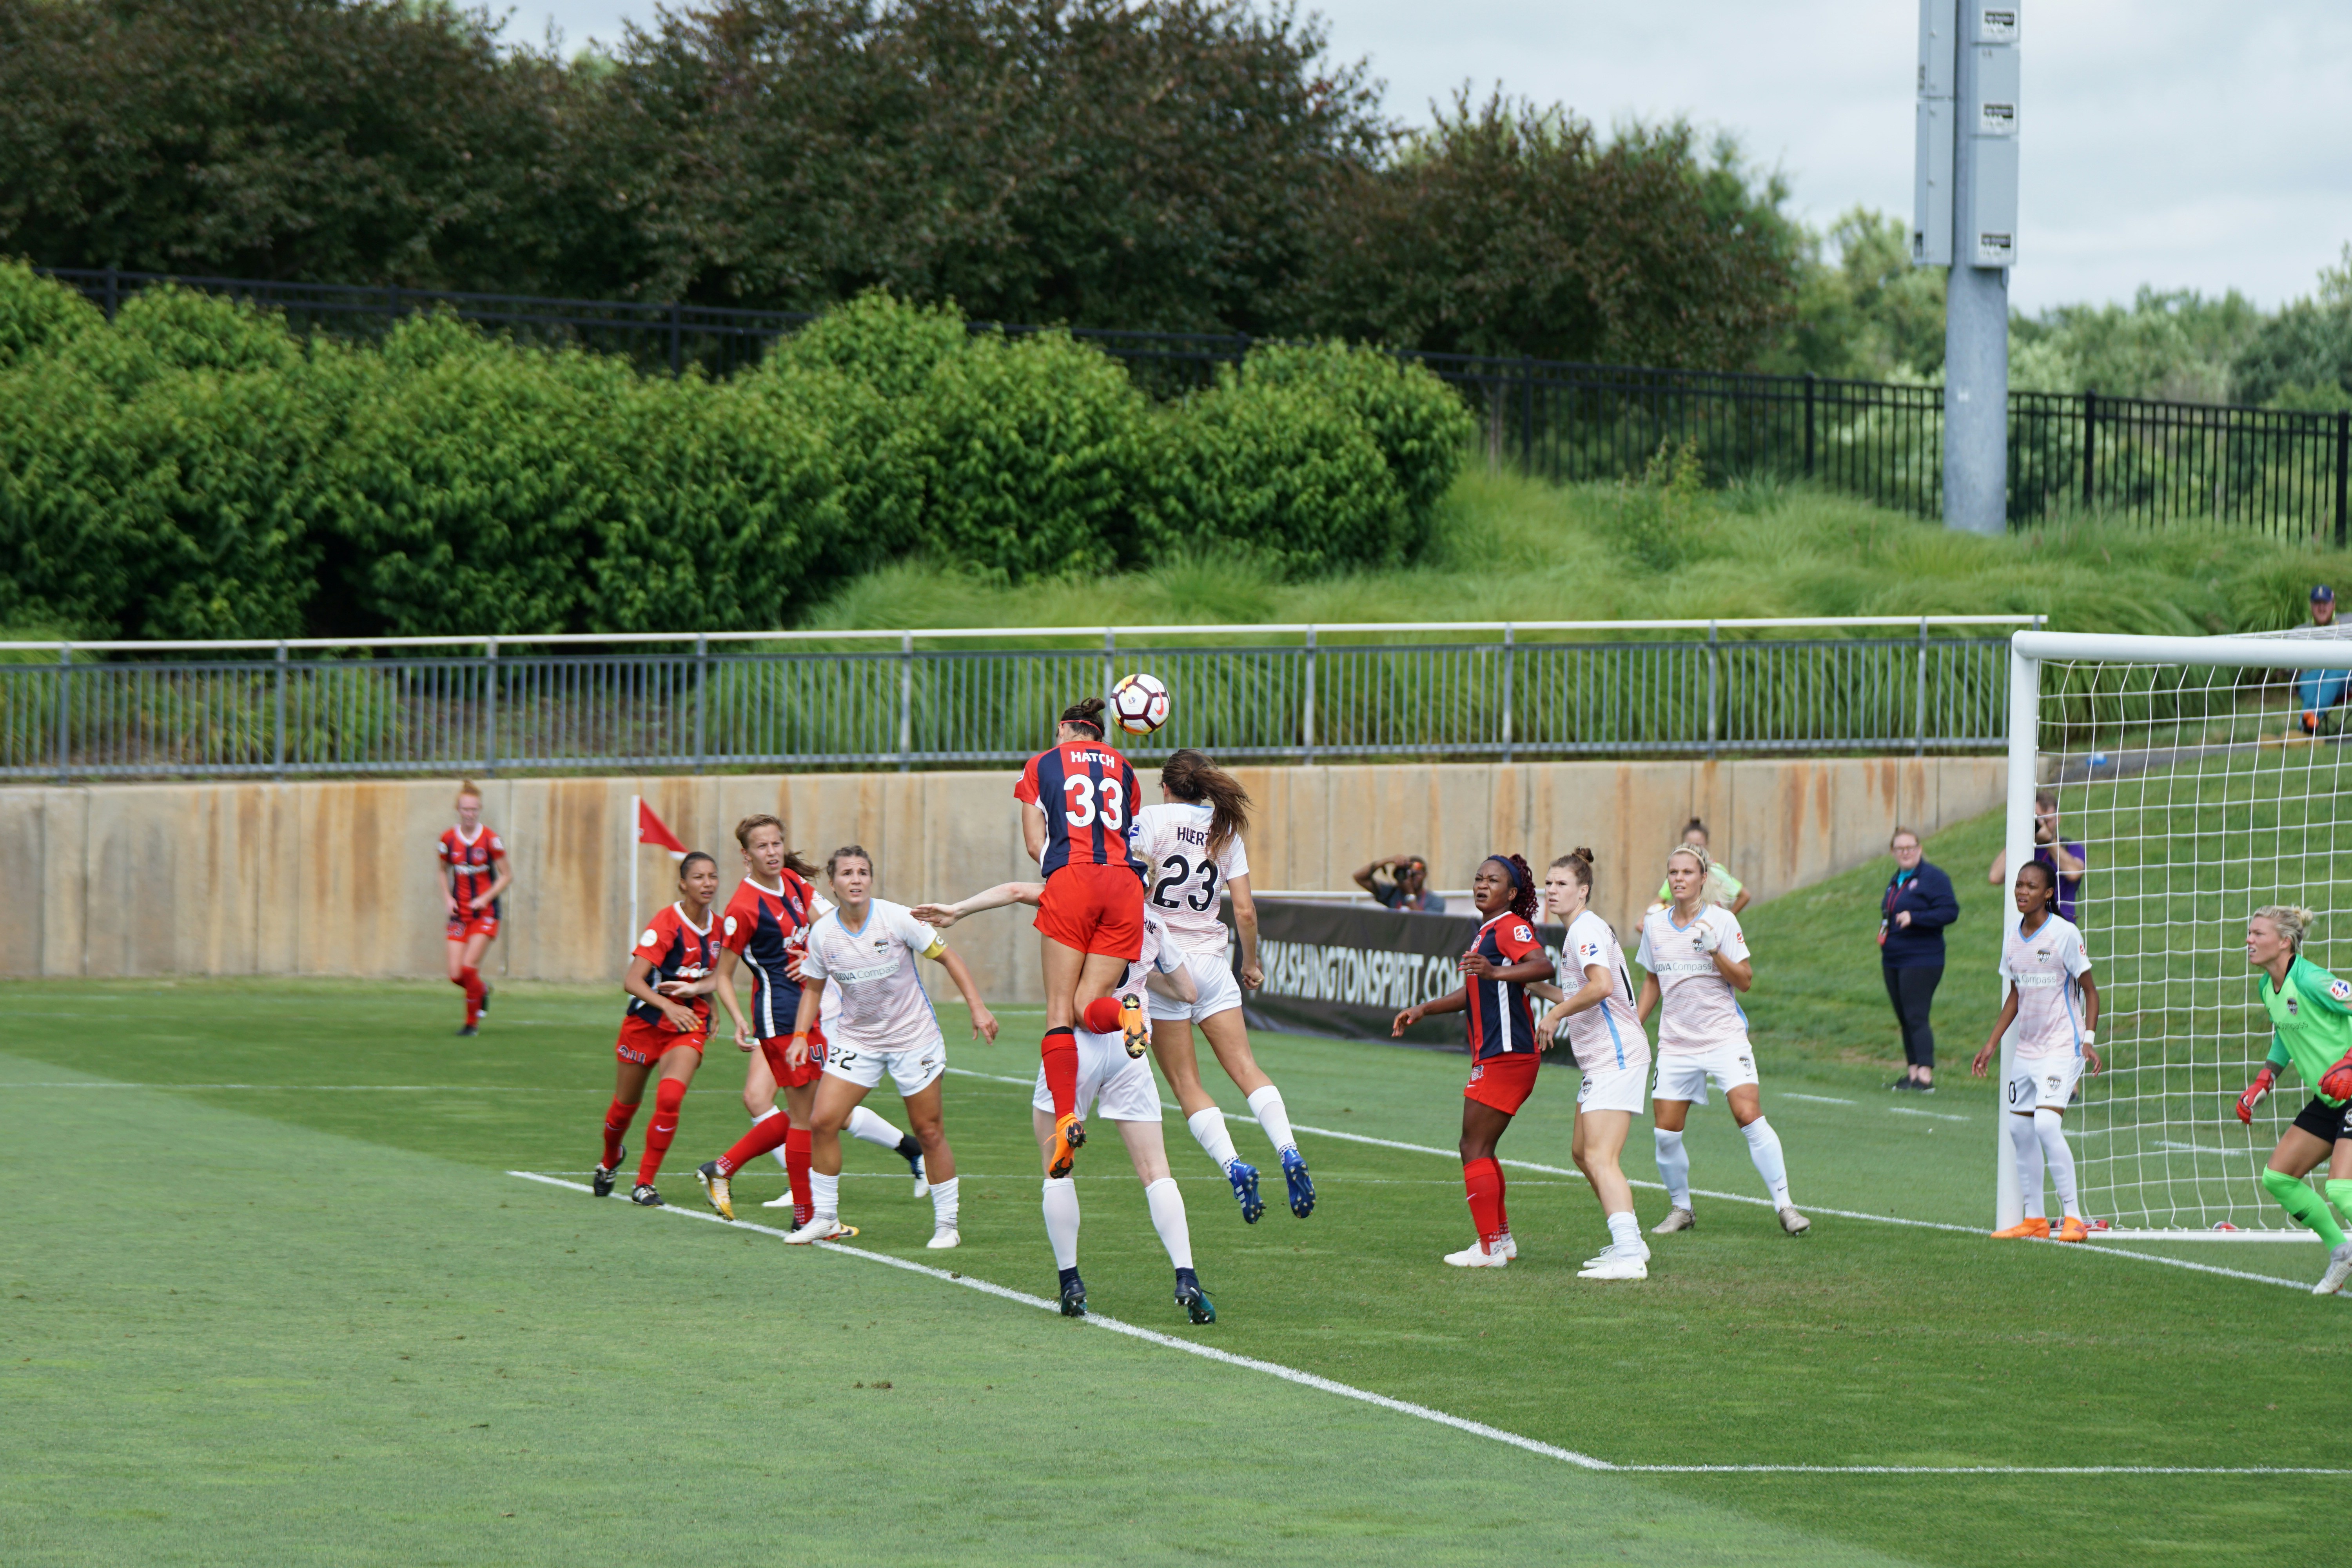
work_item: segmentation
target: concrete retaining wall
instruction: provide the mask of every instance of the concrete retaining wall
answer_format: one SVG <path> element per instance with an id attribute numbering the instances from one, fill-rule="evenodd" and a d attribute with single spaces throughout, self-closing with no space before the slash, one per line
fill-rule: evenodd
<path id="1" fill-rule="evenodd" d="M 19 976 L 194 974 L 440 975 L 446 964 L 435 838 L 453 820 L 449 781 L 122 784 L 0 789 L 0 973 Z M 1256 889 L 1342 889 L 1356 865 L 1391 851 L 1425 855 L 1438 886 L 1461 887 L 1488 849 L 1517 849 L 1538 867 L 1579 843 L 1600 852 L 1596 906 L 1624 932 L 1648 900 L 1681 823 L 1695 813 L 1710 822 L 1716 850 L 1762 900 L 1876 857 L 1897 821 L 1927 832 L 1999 805 L 2006 764 L 1999 758 L 1384 765 L 1237 769 L 1258 805 L 1248 847 Z M 636 919 L 626 910 L 629 855 L 641 854 L 642 916 L 665 900 L 674 873 L 668 856 L 629 844 L 628 799 L 641 792 L 683 840 L 718 854 L 730 889 L 739 869 L 730 829 L 742 815 L 773 811 L 811 860 L 854 841 L 875 854 L 881 894 L 906 902 L 958 896 L 1034 871 L 1022 851 L 1009 773 L 495 780 L 483 784 L 485 816 L 508 844 L 516 877 L 487 967 L 493 976 L 580 981 L 616 978 Z M 955 936 L 993 999 L 1034 1004 L 1038 970 L 1025 913 L 983 915 Z"/>

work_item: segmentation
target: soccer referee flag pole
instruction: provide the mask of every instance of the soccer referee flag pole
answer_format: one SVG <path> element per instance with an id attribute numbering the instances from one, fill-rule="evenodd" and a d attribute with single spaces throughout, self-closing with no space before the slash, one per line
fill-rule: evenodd
<path id="1" fill-rule="evenodd" d="M 674 860 L 682 861 L 688 850 L 662 822 L 640 795 L 632 795 L 634 837 L 630 853 L 630 923 L 633 929 L 641 917 L 638 883 L 638 845 L 654 844 L 667 850 Z"/>

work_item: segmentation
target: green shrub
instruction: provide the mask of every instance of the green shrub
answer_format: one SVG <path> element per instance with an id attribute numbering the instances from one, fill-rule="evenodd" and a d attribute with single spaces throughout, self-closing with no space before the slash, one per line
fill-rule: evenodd
<path id="1" fill-rule="evenodd" d="M 104 327 L 103 313 L 69 287 L 40 276 L 26 262 L 0 258 L 0 369 L 5 369 L 26 354 L 56 347 L 86 332 Z"/>
<path id="2" fill-rule="evenodd" d="M 1706 524 L 1714 509 L 1705 489 L 1705 473 L 1696 444 L 1669 438 L 1649 458 L 1642 481 L 1623 480 L 1615 489 L 1616 526 L 1622 546 L 1651 572 L 1671 572 L 1700 553 L 1706 535 Z"/>
<path id="3" fill-rule="evenodd" d="M 1235 375 L 1227 371 L 1214 388 L 1166 412 L 1155 443 L 1150 529 L 1155 546 L 1254 555 L 1279 575 L 1297 576 L 1348 566 L 1392 564 L 1401 559 L 1411 525 L 1403 496 L 1372 437 L 1355 415 L 1310 384 Z"/>
<path id="4" fill-rule="evenodd" d="M 616 631 L 671 631 L 683 628 L 766 629 L 792 624 L 824 588 L 863 567 L 868 556 L 843 512 L 842 458 L 822 420 L 800 418 L 785 399 L 745 396 L 694 375 L 679 381 L 640 381 L 604 413 L 598 451 L 612 472 L 588 574 L 593 595 L 581 608 L 583 627 Z"/>
<path id="5" fill-rule="evenodd" d="M 1380 350 L 1330 342 L 1272 346 L 1252 351 L 1244 368 L 1247 379 L 1311 390 L 1317 396 L 1360 422 L 1377 446 L 1402 500 L 1406 526 L 1392 552 L 1350 564 L 1391 564 L 1419 558 L 1433 540 L 1438 504 L 1456 477 L 1477 423 L 1460 396 L 1430 371 Z"/>
<path id="6" fill-rule="evenodd" d="M 927 308 L 908 302 L 876 288 L 826 311 L 806 328 L 776 344 L 765 363 L 780 370 L 827 369 L 869 387 L 883 398 L 894 402 L 914 398 L 922 392 L 935 365 L 964 351 L 971 339 L 962 317 L 951 301 Z"/>
<path id="7" fill-rule="evenodd" d="M 569 351 L 552 354 L 518 351 L 444 316 L 404 321 L 386 340 L 382 386 L 357 409 L 334 466 L 335 526 L 344 545 L 345 585 L 364 621 L 394 635 L 554 632 L 580 629 L 593 595 L 588 567 L 622 475 L 601 449 L 610 409 L 638 388 L 626 363 Z"/>
<path id="8" fill-rule="evenodd" d="M 1055 331 L 1013 341 L 986 336 L 934 365 L 908 426 L 882 454 L 887 461 L 910 463 L 922 477 L 924 542 L 940 557 L 992 580 L 1009 583 L 1109 570 L 1138 554 L 1135 512 L 1149 410 L 1121 365 Z"/>

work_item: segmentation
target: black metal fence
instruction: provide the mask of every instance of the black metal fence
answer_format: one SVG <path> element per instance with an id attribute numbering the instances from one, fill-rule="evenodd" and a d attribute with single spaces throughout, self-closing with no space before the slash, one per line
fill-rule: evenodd
<path id="1" fill-rule="evenodd" d="M 1942 389 L 1925 385 L 1399 352 L 1458 388 L 1480 419 L 1489 459 L 1563 483 L 1636 476 L 1666 441 L 1693 445 L 1714 482 L 1746 477 L 1809 481 L 1924 518 L 1940 514 Z M 2284 537 L 2347 539 L 2352 414 L 2293 412 L 2069 394 L 2014 392 L 2010 396 L 2008 519 L 2018 527 L 2074 516 L 2105 516 L 2153 525 L 2204 521 Z M 756 363 L 770 343 L 814 319 L 803 313 L 667 303 L 578 300 L 60 268 L 46 269 L 111 311 L 131 292 L 165 280 L 232 296 L 282 313 L 297 330 L 367 336 L 419 310 L 441 309 L 526 342 L 621 353 L 645 369 L 724 374 Z M 1254 342 L 1248 336 L 1078 328 L 1071 334 L 1119 359 L 1152 395 L 1168 397 L 1211 383 L 1219 366 L 1240 363 Z M 1037 331 L 1034 327 L 974 321 L 973 331 Z"/>

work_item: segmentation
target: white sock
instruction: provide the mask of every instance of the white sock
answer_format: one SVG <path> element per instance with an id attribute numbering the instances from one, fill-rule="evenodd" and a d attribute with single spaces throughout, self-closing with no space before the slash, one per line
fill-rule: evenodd
<path id="1" fill-rule="evenodd" d="M 1647 1248 L 1641 1237 L 1639 1224 L 1635 1214 L 1630 1210 L 1610 1214 L 1606 1218 L 1613 1247 L 1629 1250 L 1639 1249 L 1646 1254 Z"/>
<path id="2" fill-rule="evenodd" d="M 1247 1104 L 1278 1154 L 1285 1150 L 1296 1148 L 1296 1142 L 1280 1091 L 1271 1083 L 1247 1096 Z"/>
<path id="3" fill-rule="evenodd" d="M 1042 1182 L 1042 1207 L 1049 1242 L 1057 1268 L 1076 1268 L 1080 1216 L 1079 1204 L 1073 1179 L 1066 1177 Z"/>
<path id="4" fill-rule="evenodd" d="M 1180 1188 L 1172 1177 L 1163 1177 L 1147 1185 L 1145 1194 L 1153 1224 L 1174 1268 L 1181 1269 L 1193 1268 L 1185 1208 Z"/>
<path id="5" fill-rule="evenodd" d="M 751 1118 L 751 1125 L 756 1127 L 772 1118 L 783 1113 L 780 1109 L 772 1105 L 769 1109 Z M 770 1152 L 779 1166 L 789 1171 L 786 1149 L 781 1144 Z"/>
<path id="6" fill-rule="evenodd" d="M 1212 1107 L 1189 1117 L 1186 1123 L 1192 1134 L 1222 1173 L 1239 1157 L 1225 1124 L 1223 1114 L 1220 1109 Z"/>
<path id="7" fill-rule="evenodd" d="M 2020 1179 L 2024 1217 L 2039 1218 L 2044 1215 L 2044 1163 L 2042 1145 L 2033 1117 L 2011 1114 L 2009 1119 L 2011 1144 Z"/>
<path id="8" fill-rule="evenodd" d="M 2079 1219 L 2074 1166 L 2070 1147 L 2063 1134 L 2062 1114 L 2054 1109 L 2036 1109 L 2032 1121 L 2065 1216 Z"/>
<path id="9" fill-rule="evenodd" d="M 944 1182 L 935 1182 L 930 1184 L 930 1196 L 934 1205 L 936 1227 L 943 1229 L 956 1228 L 959 1221 L 959 1196 L 960 1178 L 950 1178 Z"/>
<path id="10" fill-rule="evenodd" d="M 898 1130 L 885 1119 L 861 1104 L 852 1110 L 845 1130 L 852 1137 L 895 1151 L 903 1136 Z"/>
<path id="11" fill-rule="evenodd" d="M 815 1215 L 838 1219 L 838 1197 L 840 1178 L 838 1173 L 828 1175 L 813 1170 L 810 1174 L 812 1207 Z"/>
<path id="12" fill-rule="evenodd" d="M 1654 1133 L 1657 1163 L 1671 1203 L 1675 1206 L 1688 1210 L 1691 1206 L 1689 1185 L 1689 1158 L 1684 1145 L 1684 1133 L 1657 1129 Z"/>
<path id="13" fill-rule="evenodd" d="M 1741 1128 L 1750 1149 L 1751 1159 L 1776 1207 L 1788 1207 L 1791 1203 L 1782 1149 L 1780 1140 L 1764 1117 L 1759 1117 Z"/>

